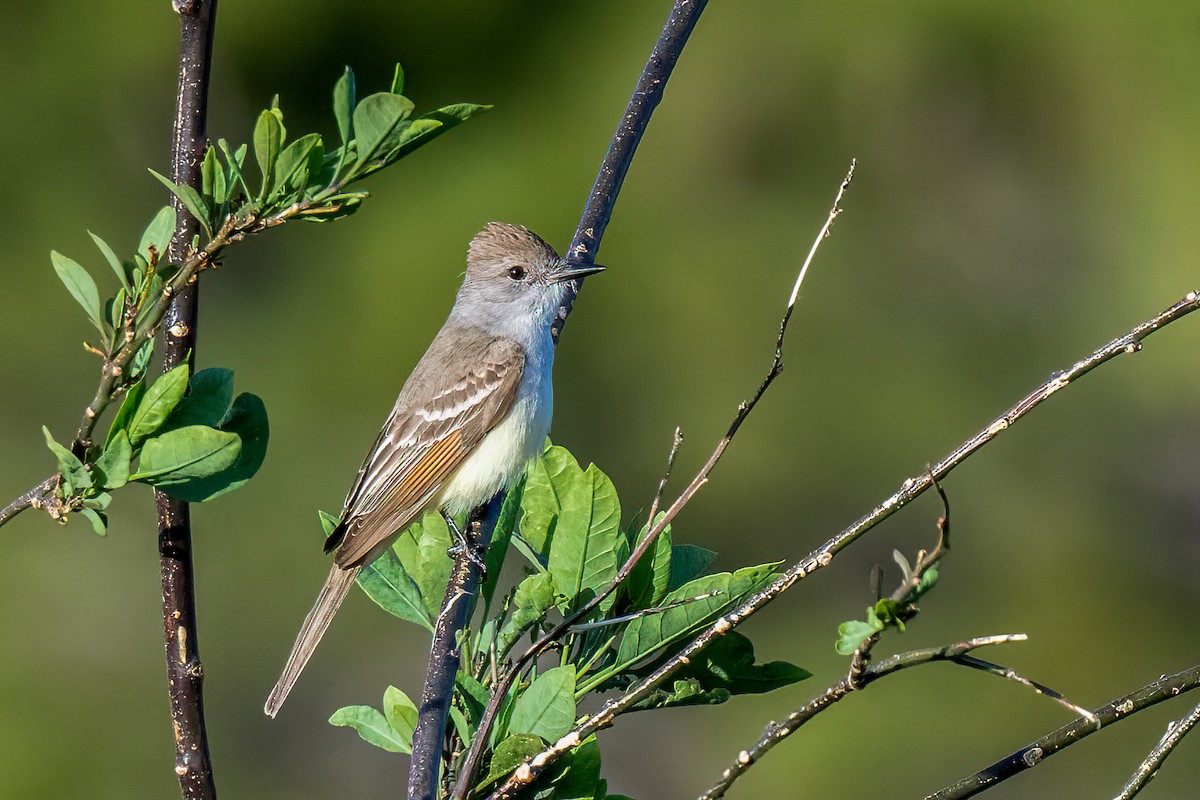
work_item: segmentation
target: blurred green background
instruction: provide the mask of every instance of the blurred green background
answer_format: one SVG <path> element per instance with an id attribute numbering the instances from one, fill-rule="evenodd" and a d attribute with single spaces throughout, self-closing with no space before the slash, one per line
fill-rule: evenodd
<path id="1" fill-rule="evenodd" d="M 676 538 L 721 550 L 718 567 L 800 556 L 872 506 L 1047 376 L 1198 286 L 1200 9 L 1191 2 L 773 2 L 713 2 L 698 28 L 637 157 L 600 255 L 610 272 L 588 283 L 559 350 L 555 439 L 611 474 L 629 511 L 648 506 L 676 424 L 686 433 L 676 486 L 701 463 L 767 365 L 779 315 L 800 261 L 852 156 L 860 168 L 833 236 L 820 252 L 791 331 L 786 370 L 676 528 Z M 272 414 L 272 447 L 260 476 L 247 487 L 195 512 L 201 639 L 218 787 L 225 798 L 397 797 L 408 764 L 324 723 L 337 706 L 376 702 L 388 682 L 418 692 L 427 638 L 356 595 L 347 605 L 282 716 L 272 723 L 258 710 L 325 572 L 315 509 L 334 509 L 402 382 L 449 308 L 469 237 L 489 219 L 523 222 L 563 248 L 668 2 L 333 3 L 221 0 L 209 130 L 244 141 L 256 112 L 278 92 L 291 130 L 333 130 L 327 96 L 344 63 L 358 70 L 360 89 L 382 88 L 399 59 L 419 108 L 466 100 L 497 107 L 366 185 L 375 194 L 357 217 L 329 226 L 292 225 L 238 246 L 204 283 L 199 365 L 234 367 L 240 389 L 260 393 Z M 1091 707 L 1199 659 L 1193 611 L 1200 596 L 1198 318 L 1185 320 L 1057 397 L 945 481 L 954 505 L 954 549 L 920 619 L 880 645 L 879 654 L 985 634 L 1027 631 L 1032 641 L 985 653 Z M 94 385 L 95 361 L 78 348 L 87 325 L 51 272 L 47 251 L 58 248 L 107 275 L 84 230 L 92 229 L 126 252 L 165 196 L 145 167 L 166 168 L 178 30 L 167 0 L 102 4 L 5 2 L 0 8 L 2 268 L 0 272 L 0 492 L 6 502 L 50 471 L 40 424 L 66 439 Z M 141 486 L 119 494 L 108 541 L 30 512 L 0 532 L 0 798 L 177 797 L 165 693 L 151 494 Z M 919 797 L 1069 720 L 1062 708 L 1009 682 L 943 664 L 893 677 L 846 701 L 764 759 L 732 796 Z M 838 622 L 863 614 L 870 566 L 932 542 L 936 503 L 925 497 L 747 624 L 762 659 L 789 658 L 817 676 L 791 689 L 715 707 L 628 717 L 601 739 L 611 788 L 641 799 L 696 796 L 759 731 L 845 672 L 832 646 Z M 992 792 L 995 797 L 1110 796 L 1193 696 L 1144 713 Z M 1187 741 L 1145 796 L 1194 797 L 1200 742 Z"/>

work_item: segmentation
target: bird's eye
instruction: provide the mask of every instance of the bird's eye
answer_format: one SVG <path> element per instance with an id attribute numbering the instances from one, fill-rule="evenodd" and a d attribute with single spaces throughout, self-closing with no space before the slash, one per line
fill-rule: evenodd
<path id="1" fill-rule="evenodd" d="M 524 278 L 525 274 L 525 269 L 519 266 L 514 266 L 509 269 L 507 273 L 510 278 L 515 281 L 518 281 Z"/>

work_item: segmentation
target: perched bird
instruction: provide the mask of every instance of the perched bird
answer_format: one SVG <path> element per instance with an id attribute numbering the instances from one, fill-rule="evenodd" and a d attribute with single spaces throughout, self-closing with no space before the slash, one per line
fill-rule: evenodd
<path id="1" fill-rule="evenodd" d="M 524 227 L 492 222 L 471 240 L 464 279 L 449 317 L 405 383 L 385 424 L 362 464 L 348 494 L 338 523 L 328 538 L 324 550 L 334 553 L 334 563 L 314 606 L 305 619 L 282 674 L 266 702 L 264 712 L 274 718 L 362 568 L 383 553 L 403 530 L 427 511 L 437 509 L 448 515 L 460 514 L 483 503 L 518 480 L 530 459 L 539 453 L 551 424 L 553 343 L 551 327 L 573 281 L 605 269 L 599 266 L 567 264 L 544 240 Z"/>

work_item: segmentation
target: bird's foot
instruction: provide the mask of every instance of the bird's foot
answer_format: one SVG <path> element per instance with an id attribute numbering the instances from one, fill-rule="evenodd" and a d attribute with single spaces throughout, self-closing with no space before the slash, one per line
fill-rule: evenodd
<path id="1" fill-rule="evenodd" d="M 457 561 L 459 557 L 465 555 L 468 560 L 479 568 L 482 580 L 486 575 L 486 566 L 474 545 L 465 533 L 461 531 L 451 516 L 443 510 L 442 514 L 456 543 L 447 551 L 450 557 Z"/>

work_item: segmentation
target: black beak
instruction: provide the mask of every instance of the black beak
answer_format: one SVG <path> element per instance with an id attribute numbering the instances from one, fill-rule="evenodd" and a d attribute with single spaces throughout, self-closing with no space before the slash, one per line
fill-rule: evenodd
<path id="1" fill-rule="evenodd" d="M 556 283 L 578 279 L 591 275 L 599 273 L 606 269 L 604 266 L 592 264 L 588 265 L 572 265 L 564 263 L 550 276 L 550 283 Z"/>

